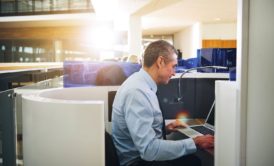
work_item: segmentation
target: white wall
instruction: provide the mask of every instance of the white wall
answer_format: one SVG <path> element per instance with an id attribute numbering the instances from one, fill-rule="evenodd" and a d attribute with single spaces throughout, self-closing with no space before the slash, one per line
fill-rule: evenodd
<path id="1" fill-rule="evenodd" d="M 201 27 L 200 23 L 196 23 L 196 24 L 186 28 L 179 32 L 174 34 L 174 44 L 175 48 L 180 49 L 183 53 L 183 58 L 185 59 L 198 56 L 197 55 L 197 49 L 201 48 L 202 43 L 201 32 Z"/>
<path id="2" fill-rule="evenodd" d="M 200 49 L 202 46 L 202 40 L 205 39 L 220 39 L 227 40 L 236 39 L 237 33 L 237 23 L 232 23 L 208 24 L 203 24 L 197 23 L 182 30 L 174 34 L 174 47 L 180 49 L 183 53 L 183 59 L 187 58 L 196 57 L 197 55 L 197 49 Z"/>
<path id="3" fill-rule="evenodd" d="M 222 23 L 216 24 L 218 23 L 212 24 L 203 24 L 202 27 L 202 39 L 218 39 L 227 40 L 234 39 L 235 41 L 237 34 L 237 26 L 236 22 L 231 22 L 233 23 Z"/>
<path id="4" fill-rule="evenodd" d="M 274 122 L 274 85 L 273 87 L 274 79 L 274 49 L 273 45 L 274 41 L 274 0 L 260 0 L 262 1 L 254 0 L 243 0 L 243 5 L 249 7 L 249 28 L 245 30 L 249 31 L 249 38 L 242 41 L 248 43 L 248 53 L 242 57 L 245 64 L 247 62 L 247 72 L 241 74 L 247 76 L 247 80 L 243 80 L 243 86 L 247 86 L 247 93 L 245 94 L 247 98 L 246 107 L 247 105 L 246 122 L 247 127 L 246 148 L 246 166 L 270 165 L 274 165 L 274 128 L 273 130 Z"/>

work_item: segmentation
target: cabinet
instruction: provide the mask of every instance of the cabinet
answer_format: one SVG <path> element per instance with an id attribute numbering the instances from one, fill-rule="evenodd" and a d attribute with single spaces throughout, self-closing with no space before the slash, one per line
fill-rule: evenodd
<path id="1" fill-rule="evenodd" d="M 202 43 L 202 48 L 236 48 L 237 46 L 237 41 L 235 40 L 221 40 L 211 39 L 209 40 L 203 40 Z"/>

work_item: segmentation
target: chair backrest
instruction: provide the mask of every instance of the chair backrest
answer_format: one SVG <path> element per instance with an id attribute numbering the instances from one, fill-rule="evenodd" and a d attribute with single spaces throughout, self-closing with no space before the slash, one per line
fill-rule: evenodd
<path id="1" fill-rule="evenodd" d="M 112 116 L 112 107 L 115 96 L 117 91 L 109 91 L 108 94 L 108 121 L 111 122 Z"/>
<path id="2" fill-rule="evenodd" d="M 119 160 L 116 150 L 115 146 L 113 142 L 112 137 L 106 130 L 105 133 L 105 166 L 120 166 Z"/>

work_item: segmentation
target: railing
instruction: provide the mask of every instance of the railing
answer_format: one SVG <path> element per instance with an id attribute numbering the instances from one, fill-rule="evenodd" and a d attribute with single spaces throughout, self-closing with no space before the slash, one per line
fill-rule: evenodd
<path id="1" fill-rule="evenodd" d="M 21 166 L 23 165 L 22 132 L 22 97 L 21 99 L 23 93 L 35 93 L 35 92 L 43 89 L 47 89 L 61 87 L 63 86 L 63 77 L 59 77 L 43 81 L 37 83 L 8 90 L 0 92 L 0 150 L 0 166 Z"/>
<path id="2" fill-rule="evenodd" d="M 93 8 L 91 3 L 90 0 L 64 0 L 60 1 L 46 0 L 7 0 L 0 0 L 0 17 L 3 16 L 11 16 L 32 15 L 50 14 L 71 13 L 93 12 Z"/>

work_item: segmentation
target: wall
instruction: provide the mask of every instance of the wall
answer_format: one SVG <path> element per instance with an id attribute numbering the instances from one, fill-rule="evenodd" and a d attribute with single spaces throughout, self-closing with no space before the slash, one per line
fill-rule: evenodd
<path id="1" fill-rule="evenodd" d="M 201 48 L 202 43 L 201 34 L 201 28 L 200 23 L 196 23 L 196 24 L 186 28 L 179 32 L 174 34 L 174 44 L 175 48 L 180 49 L 183 53 L 183 58 L 185 59 L 198 56 L 197 55 L 197 49 Z"/>
<path id="2" fill-rule="evenodd" d="M 237 30 L 236 23 L 237 22 L 233 22 L 231 23 L 209 24 L 203 24 L 202 27 L 202 39 L 236 39 Z"/>
<path id="3" fill-rule="evenodd" d="M 274 138 L 273 122 L 274 112 L 274 104 L 273 100 L 274 96 L 274 73 L 273 75 L 274 67 L 273 63 L 274 61 L 274 55 L 273 57 L 274 49 L 273 45 L 274 37 L 274 23 L 273 19 L 274 15 L 274 0 L 262 0 L 264 1 L 251 0 L 247 1 L 243 0 L 243 5 L 249 7 L 249 27 L 245 30 L 249 32 L 249 39 L 244 39 L 243 43 L 248 42 L 248 53 L 243 56 L 243 60 L 247 65 L 247 72 L 240 73 L 247 76 L 247 80 L 243 80 L 243 86 L 247 87 L 246 97 L 247 99 L 246 107 L 247 105 L 246 122 L 247 127 L 246 148 L 246 166 L 270 165 L 274 165 L 274 160 L 273 156 L 274 152 L 274 146 L 273 142 Z"/>
<path id="4" fill-rule="evenodd" d="M 187 58 L 196 57 L 197 49 L 202 48 L 202 40 L 207 39 L 220 39 L 227 40 L 236 39 L 236 34 L 237 29 L 236 27 L 236 23 L 232 22 L 233 23 L 208 24 L 203 24 L 197 23 L 184 29 L 179 32 L 174 34 L 174 45 L 175 47 L 180 49 L 183 53 L 183 58 Z"/>

